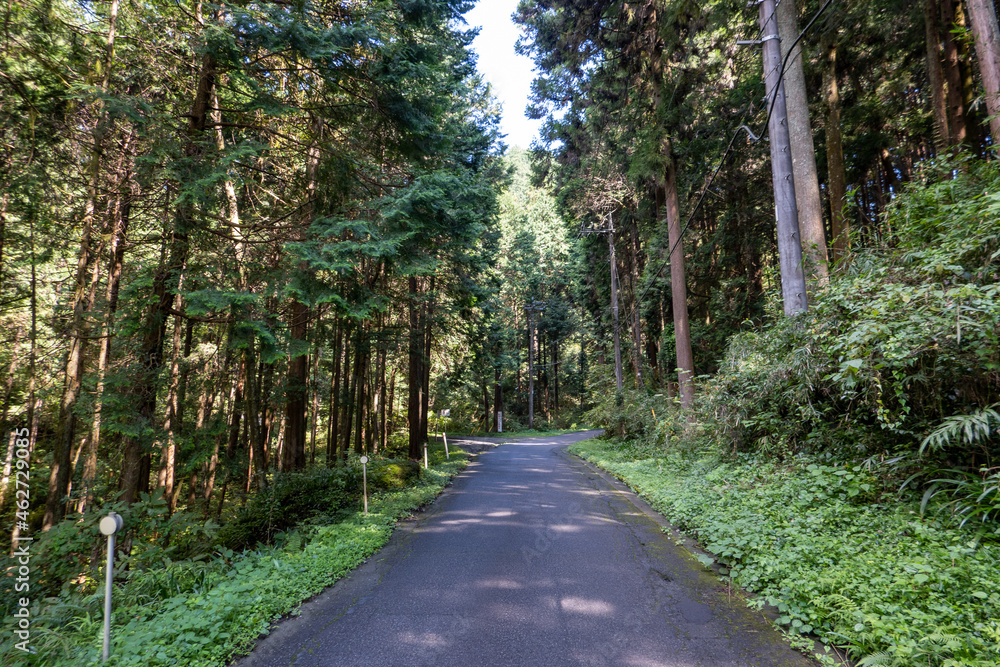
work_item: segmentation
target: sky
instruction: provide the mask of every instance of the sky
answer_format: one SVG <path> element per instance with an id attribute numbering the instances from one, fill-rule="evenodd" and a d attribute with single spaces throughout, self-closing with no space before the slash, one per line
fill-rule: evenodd
<path id="1" fill-rule="evenodd" d="M 477 53 L 479 70 L 491 85 L 493 94 L 502 105 L 501 131 L 508 136 L 503 140 L 510 146 L 528 148 L 537 135 L 541 120 L 530 120 L 524 116 L 530 90 L 530 84 L 534 77 L 532 59 L 515 54 L 514 45 L 519 36 L 519 28 L 513 23 L 511 16 L 516 9 L 519 0 L 479 0 L 478 5 L 464 16 L 470 28 L 483 27 L 472 46 Z"/>

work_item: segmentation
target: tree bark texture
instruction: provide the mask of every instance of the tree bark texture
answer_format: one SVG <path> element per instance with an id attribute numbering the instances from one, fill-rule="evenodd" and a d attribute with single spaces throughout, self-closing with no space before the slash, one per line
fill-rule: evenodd
<path id="1" fill-rule="evenodd" d="M 409 459 L 419 459 L 422 455 L 423 440 L 421 429 L 421 407 L 423 403 L 423 368 L 424 330 L 423 315 L 425 307 L 422 303 L 419 283 L 417 277 L 410 277 L 408 282 L 410 297 L 408 305 L 409 311 L 408 370 L 407 380 L 408 386 L 407 412 L 409 435 Z"/>
<path id="2" fill-rule="evenodd" d="M 825 285 L 828 279 L 828 256 L 814 146 L 800 42 L 787 60 L 787 70 L 783 73 L 794 179 L 796 206 L 806 272 L 810 279 Z M 782 0 L 777 4 L 776 15 L 781 42 L 781 56 L 784 63 L 791 46 L 798 36 L 798 17 L 794 0 Z"/>
<path id="3" fill-rule="evenodd" d="M 949 130 L 947 101 L 946 96 L 944 71 L 942 66 L 938 0 L 924 0 L 924 14 L 926 58 L 930 99 L 934 124 L 934 141 L 937 152 L 941 154 L 951 142 L 951 134 Z"/>
<path id="4" fill-rule="evenodd" d="M 286 386 L 286 425 L 282 459 L 282 471 L 302 470 L 305 466 L 305 455 L 307 434 L 306 421 L 306 413 L 308 398 L 308 355 L 297 348 L 305 346 L 306 329 L 309 311 L 305 305 L 296 299 L 292 304 L 289 325 L 292 352 L 289 362 Z"/>
<path id="5" fill-rule="evenodd" d="M 952 32 L 954 30 L 966 31 L 964 11 L 961 0 L 942 0 L 940 17 L 943 29 L 943 71 L 946 87 L 946 106 L 948 119 L 949 145 L 953 146 L 962 145 L 978 146 L 980 140 L 977 132 L 973 131 L 968 117 L 969 107 L 965 93 L 966 79 L 968 75 L 971 96 L 971 72 L 968 49 L 965 41 L 956 39 Z"/>
<path id="6" fill-rule="evenodd" d="M 837 70 L 837 36 L 827 32 L 822 39 L 822 46 L 825 64 L 823 81 L 824 86 L 826 113 L 826 141 L 828 186 L 831 214 L 831 229 L 833 256 L 835 263 L 846 257 L 850 247 L 850 226 L 845 216 L 846 172 L 842 138 L 840 100 Z"/>
<path id="7" fill-rule="evenodd" d="M 799 228 L 792 160 L 784 89 L 780 76 L 782 63 L 775 16 L 775 4 L 773 0 L 763 0 L 760 6 L 760 26 L 763 33 L 763 57 L 768 106 L 772 109 L 768 128 L 772 167 L 772 180 L 774 195 L 781 284 L 785 316 L 792 316 L 805 311 L 807 307 L 807 292 L 803 267 L 802 245 Z"/>
<path id="8" fill-rule="evenodd" d="M 1000 139 L 1000 27 L 998 23 L 996 9 L 993 0 L 967 0 L 967 6 L 970 14 L 972 31 L 975 38 L 977 58 L 979 62 L 983 85 L 991 135 L 995 146 Z"/>
<path id="9" fill-rule="evenodd" d="M 690 408 L 694 399 L 693 372 L 693 358 L 688 311 L 684 250 L 682 240 L 679 202 L 676 183 L 676 165 L 671 150 L 663 187 L 664 207 L 670 246 L 670 261 L 672 305 L 679 390 L 682 407 Z"/>

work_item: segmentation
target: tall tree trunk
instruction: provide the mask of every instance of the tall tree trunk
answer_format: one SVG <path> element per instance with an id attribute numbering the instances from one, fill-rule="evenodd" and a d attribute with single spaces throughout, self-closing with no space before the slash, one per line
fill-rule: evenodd
<path id="1" fill-rule="evenodd" d="M 960 0 L 941 0 L 941 18 L 943 23 L 944 49 L 942 63 L 942 72 L 944 76 L 946 91 L 945 104 L 948 117 L 948 146 L 959 146 L 967 142 L 969 137 L 965 114 L 965 100 L 962 95 L 962 67 L 958 41 L 952 33 L 952 29 L 957 26 L 958 21 L 957 12 L 961 11 Z M 965 20 L 964 15 L 961 22 L 963 31 Z"/>
<path id="2" fill-rule="evenodd" d="M 679 203 L 676 182 L 676 163 L 668 144 L 665 150 L 668 161 L 663 187 L 664 207 L 671 253 L 670 257 L 672 304 L 679 389 L 682 408 L 690 408 L 694 399 L 693 372 L 693 354 L 691 345 L 687 298 L 684 250 L 682 240 Z"/>
<path id="3" fill-rule="evenodd" d="M 3 476 L 0 482 L 0 507 L 2 507 L 10 477 L 15 449 L 16 437 L 13 429 L 7 426 L 13 385 L 18 364 L 18 356 L 21 341 L 25 333 L 25 328 L 23 324 L 17 328 L 12 348 L 11 361 L 8 369 L 7 378 L 5 383 L 2 416 L 0 422 L 1 433 L 10 432 L 9 441 L 6 454 L 4 459 Z"/>
<path id="4" fill-rule="evenodd" d="M 394 424 L 394 419 L 393 415 L 395 395 L 396 379 L 396 374 L 397 370 L 394 366 L 390 375 L 387 403 L 386 438 L 386 444 L 388 447 L 389 441 L 389 434 L 390 434 Z"/>
<path id="5" fill-rule="evenodd" d="M 490 402 L 489 387 L 484 374 L 481 380 L 481 385 L 484 414 L 484 432 L 489 432 L 491 423 L 490 416 Z"/>
<path id="6" fill-rule="evenodd" d="M 985 140 L 984 138 L 985 130 L 978 119 L 979 113 L 973 110 L 974 104 L 978 94 L 978 90 L 974 74 L 973 59 L 970 47 L 971 40 L 965 39 L 957 39 L 960 69 L 962 77 L 961 85 L 963 104 L 965 111 L 969 145 L 980 153 Z M 966 0 L 960 0 L 955 3 L 955 26 L 963 31 L 963 35 L 968 35 L 968 25 L 967 4 Z"/>
<path id="7" fill-rule="evenodd" d="M 370 349 L 367 343 L 365 327 L 360 325 L 358 335 L 358 348 L 356 352 L 357 361 L 355 365 L 356 381 L 356 397 L 354 403 L 356 407 L 354 434 L 354 451 L 358 454 L 363 454 L 364 423 L 366 403 L 366 382 L 368 371 Z"/>
<path id="8" fill-rule="evenodd" d="M 164 426 L 166 440 L 162 447 L 160 479 L 160 485 L 164 490 L 164 496 L 168 503 L 168 509 L 171 514 L 176 508 L 176 501 L 177 439 L 181 426 L 180 421 L 180 372 L 182 319 L 175 314 L 170 369 L 170 377 L 166 402 L 166 420 Z M 178 282 L 178 292 L 175 296 L 173 307 L 176 312 L 182 312 L 182 297 L 180 293 L 183 277 Z"/>
<path id="9" fill-rule="evenodd" d="M 807 275 L 810 279 L 825 285 L 828 279 L 828 258 L 822 211 L 822 204 L 819 186 L 800 43 L 787 61 L 788 65 L 784 77 L 784 83 L 797 211 Z M 776 6 L 776 16 L 779 28 L 782 62 L 786 59 L 790 46 L 799 35 L 797 10 L 793 0 L 781 0 Z"/>
<path id="10" fill-rule="evenodd" d="M 338 429 L 339 423 L 341 380 L 341 366 L 343 354 L 343 329 L 338 321 L 336 328 L 335 344 L 333 353 L 334 365 L 331 381 L 329 411 L 329 424 L 327 444 L 327 465 L 332 466 L 336 459 L 339 430 Z"/>
<path id="11" fill-rule="evenodd" d="M 170 241 L 169 261 L 155 273 L 152 290 L 154 300 L 144 321 L 140 357 L 140 371 L 133 385 L 137 405 L 136 412 L 140 424 L 154 424 L 157 395 L 156 379 L 163 362 L 163 343 L 167 321 L 180 276 L 187 261 L 189 246 L 188 234 L 194 225 L 194 211 L 191 203 L 186 201 L 177 207 L 172 227 L 168 234 Z M 211 110 L 216 78 L 216 64 L 211 53 L 205 53 L 202 58 L 196 91 L 185 135 L 187 157 L 194 163 L 200 155 L 201 148 L 197 141 L 204 133 Z M 149 455 L 143 453 L 143 446 L 138 436 L 129 434 L 126 438 L 121 480 L 122 498 L 128 504 L 133 503 L 139 492 L 148 489 Z"/>
<path id="12" fill-rule="evenodd" d="M 639 280 L 641 256 L 641 249 L 639 240 L 637 224 L 633 218 L 629 225 L 630 270 L 632 310 L 633 315 L 631 324 L 633 341 L 631 357 L 634 368 L 636 388 L 641 389 L 644 385 L 642 370 L 641 307 L 639 289 Z"/>
<path id="13" fill-rule="evenodd" d="M 387 423 L 387 385 L 386 368 L 388 351 L 383 343 L 380 350 L 380 354 L 378 374 L 379 384 L 378 436 L 377 443 L 380 450 L 384 451 L 388 444 Z"/>
<path id="14" fill-rule="evenodd" d="M 943 154 L 946 148 L 951 143 L 951 134 L 948 128 L 948 111 L 946 97 L 944 73 L 941 60 L 941 40 L 940 33 L 938 0 L 924 0 L 925 46 L 930 98 L 934 123 L 934 142 L 938 153 Z"/>
<path id="15" fill-rule="evenodd" d="M 425 301 L 423 323 L 424 341 L 422 361 L 422 390 L 420 420 L 420 435 L 422 444 L 428 441 L 429 426 L 429 390 L 431 367 L 432 335 L 432 325 L 434 314 L 434 297 L 436 277 L 431 275 L 428 290 L 429 300 Z"/>
<path id="16" fill-rule="evenodd" d="M 559 412 L 560 395 L 559 374 L 559 367 L 560 363 L 559 354 L 559 343 L 557 339 L 552 345 L 552 360 L 553 382 L 553 407 L 555 416 L 558 420 Z M 641 349 L 637 353 L 641 364 Z"/>
<path id="17" fill-rule="evenodd" d="M 307 387 L 308 379 L 308 355 L 296 349 L 305 344 L 306 326 L 308 315 L 308 308 L 297 299 L 293 301 L 289 323 L 291 356 L 289 362 L 286 391 L 287 396 L 286 411 L 286 426 L 282 462 L 282 471 L 301 470 L 305 465 Z"/>
<path id="18" fill-rule="evenodd" d="M 129 164 L 119 181 L 118 192 L 111 217 L 108 275 L 105 294 L 106 300 L 105 315 L 97 367 L 97 378 L 94 397 L 94 410 L 82 477 L 82 493 L 78 511 L 83 513 L 93 504 L 99 448 L 100 446 L 105 378 L 111 355 L 111 345 L 117 311 L 124 260 L 126 235 L 130 224 L 132 201 L 131 184 L 131 155 Z M 123 144 L 122 152 L 127 153 L 135 134 L 134 127 Z"/>
<path id="19" fill-rule="evenodd" d="M 320 358 L 321 348 L 315 343 L 313 355 L 312 378 L 310 387 L 312 395 L 312 402 L 310 416 L 310 465 L 314 465 L 315 463 L 317 432 L 319 421 L 319 376 Z"/>
<path id="20" fill-rule="evenodd" d="M 20 324 L 15 331 L 15 335 L 11 350 L 11 360 L 9 365 L 4 387 L 3 400 L 2 415 L 0 415 L 0 427 L 8 431 L 8 420 L 10 409 L 13 386 L 18 365 L 20 348 L 21 342 L 26 332 L 26 328 L 24 324 Z"/>
<path id="21" fill-rule="evenodd" d="M 493 407 L 495 423 L 492 425 L 499 431 L 502 426 L 500 420 L 503 410 L 501 374 L 499 366 L 494 366 L 494 390 Z"/>
<path id="22" fill-rule="evenodd" d="M 210 515 L 212 493 L 213 495 L 222 434 L 216 434 L 213 438 L 213 449 L 205 468 L 203 479 L 202 497 L 204 501 L 204 509 L 203 514 L 206 518 Z M 206 377 L 199 403 L 199 410 L 195 430 L 200 431 L 209 420 L 214 406 L 214 394 L 215 390 L 210 379 Z M 205 375 L 208 376 L 208 365 L 206 361 Z M 189 508 L 193 512 L 193 507 Z"/>
<path id="23" fill-rule="evenodd" d="M 84 204 L 81 238 L 77 259 L 74 287 L 69 306 L 71 314 L 67 335 L 69 346 L 66 358 L 57 434 L 48 486 L 48 492 L 42 530 L 47 530 L 62 519 L 65 513 L 64 499 L 67 494 L 71 477 L 71 452 L 75 436 L 76 419 L 75 410 L 81 389 L 85 362 L 85 346 L 89 336 L 85 303 L 88 290 L 87 273 L 96 256 L 91 247 L 99 195 L 104 140 L 107 134 L 109 121 L 104 104 L 102 93 L 107 89 L 114 55 L 117 22 L 118 0 L 112 0 L 109 10 L 109 23 L 103 61 L 96 69 L 101 72 L 97 87 L 98 94 L 94 106 L 96 119 L 91 133 L 91 148 L 86 172 L 87 194 Z"/>
<path id="24" fill-rule="evenodd" d="M 1000 32 L 994 0 L 967 0 L 967 6 L 970 15 L 972 31 L 975 38 L 976 52 L 980 67 L 992 140 L 994 145 L 1000 144 Z"/>
<path id="25" fill-rule="evenodd" d="M 423 377 L 424 321 L 425 306 L 422 302 L 420 286 L 416 277 L 410 277 L 408 281 L 410 298 L 408 304 L 409 313 L 408 368 L 407 380 L 408 386 L 408 399 L 407 408 L 409 435 L 409 443 L 408 454 L 410 459 L 419 459 L 422 455 L 422 448 L 425 441 L 422 437 L 421 426 L 421 407 L 423 403 Z"/>
<path id="26" fill-rule="evenodd" d="M 268 464 L 265 443 L 267 430 L 263 418 L 266 410 L 265 405 L 267 398 L 265 391 L 265 369 L 263 361 L 255 362 L 253 349 L 249 347 L 244 351 L 247 369 L 257 369 L 251 373 L 252 379 L 248 391 L 250 398 L 247 419 L 249 428 L 250 452 L 253 468 L 249 475 L 248 486 L 255 488 L 258 492 L 264 490 L 267 484 L 266 479 Z"/>
<path id="27" fill-rule="evenodd" d="M 827 32 L 822 39 L 822 47 L 825 61 L 824 76 L 824 86 L 826 109 L 826 143 L 829 199 L 830 199 L 833 258 L 835 262 L 845 259 L 850 247 L 850 231 L 849 224 L 845 216 L 846 173 L 841 130 L 840 103 L 837 69 L 837 48 L 836 35 Z"/>
<path id="28" fill-rule="evenodd" d="M 357 362 L 356 355 L 352 355 L 352 348 L 356 348 L 351 342 L 351 336 L 349 331 L 345 336 L 344 347 L 344 366 L 343 371 L 344 387 L 341 393 L 342 401 L 342 407 L 340 423 L 342 434 L 341 439 L 338 443 L 338 456 L 342 459 L 347 457 L 352 429 L 353 408 L 353 393 L 356 387 L 351 383 L 354 379 L 353 369 Z"/>
<path id="29" fill-rule="evenodd" d="M 9 199 L 9 193 L 5 191 L 0 194 L 0 294 L 4 293 L 5 281 L 4 254 L 6 233 L 7 215 L 6 216 Z M 6 171 L 9 167 L 5 164 L 2 168 Z"/>

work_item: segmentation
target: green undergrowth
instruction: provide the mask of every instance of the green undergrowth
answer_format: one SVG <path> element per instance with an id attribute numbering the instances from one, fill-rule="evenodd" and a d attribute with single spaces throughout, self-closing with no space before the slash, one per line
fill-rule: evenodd
<path id="1" fill-rule="evenodd" d="M 716 558 L 723 576 L 754 594 L 751 605 L 774 604 L 781 613 L 777 623 L 794 635 L 815 635 L 825 644 L 844 648 L 863 665 L 987 666 L 1000 664 L 1000 594 L 996 585 L 1000 564 L 1000 546 L 989 534 L 984 537 L 920 514 L 919 496 L 900 499 L 861 466 L 830 465 L 800 458 L 778 464 L 758 455 L 742 455 L 730 460 L 707 454 L 684 454 L 641 442 L 591 440 L 573 446 L 571 451 L 605 468 L 631 486 L 672 523 L 695 538 Z"/>
<path id="2" fill-rule="evenodd" d="M 204 667 L 226 665 L 232 657 L 248 652 L 276 619 L 295 613 L 302 602 L 322 591 L 366 560 L 387 542 L 396 522 L 433 500 L 469 460 L 458 450 L 446 462 L 442 453 L 427 471 L 408 478 L 408 487 L 379 490 L 370 498 L 369 513 L 340 511 L 338 521 L 324 525 L 309 524 L 276 535 L 271 544 L 238 553 L 224 546 L 208 557 L 178 561 L 163 560 L 161 567 L 146 570 L 117 587 L 112 633 L 110 666 L 173 666 Z M 101 664 L 102 593 L 96 593 L 68 609 L 56 599 L 37 601 L 33 608 L 32 643 L 36 653 L 30 657 L 12 647 L 13 627 L 4 626 L 0 654 L 1 663 L 67 667 Z"/>

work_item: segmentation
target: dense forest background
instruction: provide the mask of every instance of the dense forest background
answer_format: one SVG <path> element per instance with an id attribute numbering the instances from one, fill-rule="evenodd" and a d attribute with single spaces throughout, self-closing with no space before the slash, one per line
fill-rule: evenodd
<path id="1" fill-rule="evenodd" d="M 987 0 L 780 1 L 775 12 L 782 40 L 809 316 L 783 317 L 778 242 L 758 8 L 736 0 L 522 0 L 515 17 L 524 32 L 518 48 L 537 62 L 529 114 L 548 120 L 535 147 L 506 149 L 498 132 L 498 105 L 477 73 L 461 15 L 473 4 L 462 0 L 259 2 L 26 0 L 5 6 L 0 33 L 0 415 L 0 515 L 20 518 L 13 533 L 52 534 L 51 554 L 73 565 L 51 569 L 39 584 L 50 593 L 86 590 L 96 535 L 73 541 L 58 526 L 87 525 L 112 507 L 158 518 L 124 542 L 123 559 L 137 543 L 197 552 L 196 542 L 244 547 L 273 537 L 273 527 L 215 530 L 245 520 L 258 498 L 281 498 L 348 467 L 358 454 L 414 461 L 437 430 L 495 431 L 500 412 L 506 429 L 571 427 L 588 421 L 619 433 L 671 439 L 695 422 L 710 426 L 720 451 L 762 451 L 780 458 L 805 451 L 861 460 L 935 453 L 934 465 L 909 458 L 899 478 L 947 465 L 988 486 L 995 464 L 1000 376 L 997 293 L 1000 208 L 995 148 L 1000 57 L 995 3 Z M 17 428 L 28 434 L 30 494 L 16 496 Z M 615 349 L 620 347 L 622 391 L 615 392 Z"/>

